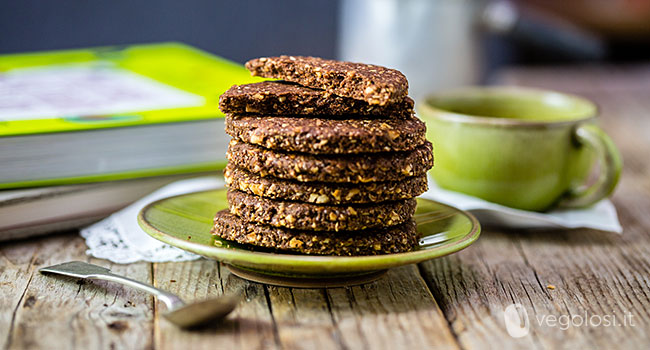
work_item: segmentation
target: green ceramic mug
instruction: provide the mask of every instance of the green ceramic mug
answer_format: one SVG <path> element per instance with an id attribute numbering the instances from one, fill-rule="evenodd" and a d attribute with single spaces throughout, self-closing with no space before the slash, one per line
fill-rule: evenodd
<path id="1" fill-rule="evenodd" d="M 479 197 L 489 201 L 524 210 L 542 211 L 557 207 L 582 207 L 591 205 L 611 194 L 617 184 L 622 167 L 621 157 L 614 143 L 595 123 L 597 108 L 592 102 L 576 96 L 548 91 L 516 87 L 477 87 L 450 91 L 427 97 L 417 105 L 418 115 L 427 123 L 427 136 L 434 144 L 435 165 L 432 174 L 438 185 L 445 188 Z M 596 181 L 588 181 L 595 167 L 599 169 Z"/>

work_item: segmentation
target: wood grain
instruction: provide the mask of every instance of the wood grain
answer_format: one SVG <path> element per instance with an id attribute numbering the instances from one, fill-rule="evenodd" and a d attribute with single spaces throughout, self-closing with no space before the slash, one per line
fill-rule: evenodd
<path id="1" fill-rule="evenodd" d="M 198 330 L 190 331 L 182 330 L 177 328 L 160 317 L 165 308 L 157 302 L 156 311 L 155 349 L 177 349 L 181 348 L 206 349 L 222 348 L 227 349 L 272 349 L 277 347 L 277 337 L 266 290 L 264 285 L 248 282 L 230 274 L 228 270 L 215 261 L 202 259 L 197 261 L 177 263 L 162 263 L 154 264 L 154 274 L 156 286 L 176 294 L 187 301 L 201 300 L 226 294 L 235 294 L 242 295 L 242 301 L 236 310 L 224 321 Z"/>
<path id="2" fill-rule="evenodd" d="M 11 330 L 4 347 L 11 349 L 37 348 L 41 349 L 56 348 L 76 349 L 109 348 L 116 349 L 151 348 L 152 321 L 152 299 L 148 296 L 109 283 L 97 282 L 80 282 L 72 278 L 44 275 L 37 272 L 37 268 L 72 260 L 85 260 L 111 268 L 116 273 L 122 274 L 138 280 L 151 281 L 149 264 L 112 265 L 103 261 L 88 259 L 85 254 L 85 244 L 79 236 L 61 235 L 38 241 L 38 249 L 28 268 L 31 273 L 31 280 L 24 290 L 22 299 L 16 310 Z"/>
<path id="3" fill-rule="evenodd" d="M 35 262 L 38 253 L 40 249 L 40 244 L 30 242 L 9 243 L 0 247 L 0 345 L 2 349 L 7 348 L 12 342 L 13 329 L 16 315 L 25 297 L 25 293 L 31 279 Z"/>
<path id="4" fill-rule="evenodd" d="M 386 277 L 376 282 L 364 285 L 343 288 L 315 289 L 298 289 L 269 287 L 269 293 L 280 342 L 284 349 L 313 349 L 318 348 L 367 349 L 436 348 L 457 349 L 455 340 L 448 330 L 447 323 L 415 266 L 392 269 Z"/>
<path id="5" fill-rule="evenodd" d="M 389 270 L 387 276 L 373 283 L 344 289 L 330 289 L 328 293 L 333 316 L 341 335 L 342 341 L 352 349 L 360 348 L 367 349 L 412 349 L 427 348 L 458 349 L 457 343 L 449 329 L 448 325 L 419 272 L 416 266 L 412 265 Z"/>
<path id="6" fill-rule="evenodd" d="M 282 348 L 289 349 L 305 349 L 326 348 L 330 349 L 345 348 L 342 342 L 341 337 L 330 312 L 325 289 L 304 289 L 267 286 L 279 342 Z"/>

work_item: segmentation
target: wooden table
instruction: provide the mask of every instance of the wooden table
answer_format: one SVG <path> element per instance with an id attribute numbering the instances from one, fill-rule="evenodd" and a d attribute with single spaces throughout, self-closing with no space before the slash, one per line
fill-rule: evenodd
<path id="1" fill-rule="evenodd" d="M 378 282 L 356 287 L 323 289 L 296 289 L 276 287 L 247 282 L 232 275 L 215 261 L 205 260 L 182 263 L 142 263 L 119 265 L 86 257 L 84 241 L 74 232 L 0 245 L 0 348 L 81 349 L 216 349 L 294 348 L 387 349 L 440 348 L 454 349 L 511 348 L 646 348 L 650 346 L 650 66 L 623 68 L 598 67 L 512 70 L 502 75 L 502 81 L 578 93 L 596 101 L 602 108 L 602 125 L 611 134 L 623 153 L 625 164 L 622 180 L 613 198 L 625 231 L 623 235 L 586 230 L 535 232 L 511 232 L 486 230 L 476 244 L 457 254 L 420 264 L 394 269 Z M 118 273 L 152 283 L 190 300 L 219 295 L 243 287 L 247 299 L 225 322 L 199 331 L 178 330 L 158 316 L 165 308 L 150 297 L 109 283 L 84 283 L 42 276 L 36 271 L 40 267 L 74 259 L 106 265 Z M 530 317 L 530 333 L 515 339 L 507 333 L 504 323 L 504 309 L 514 303 L 522 304 Z M 594 317 L 616 316 L 619 326 L 596 326 Z M 579 326 L 577 316 L 592 318 L 592 325 Z M 559 323 L 572 315 L 576 321 L 566 328 Z M 557 316 L 556 325 L 548 319 Z"/>

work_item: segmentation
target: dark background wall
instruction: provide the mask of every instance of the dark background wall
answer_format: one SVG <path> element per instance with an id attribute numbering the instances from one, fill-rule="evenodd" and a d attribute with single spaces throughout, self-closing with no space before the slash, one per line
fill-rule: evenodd
<path id="1" fill-rule="evenodd" d="M 241 63 L 254 57 L 284 54 L 321 56 L 327 58 L 337 58 L 337 28 L 341 0 L 0 0 L 0 54 L 8 53 L 168 41 L 180 41 Z M 548 48 L 530 47 L 530 43 L 486 35 L 484 62 L 486 76 L 503 65 L 516 64 L 574 62 L 575 58 L 567 58 Z M 608 42 L 609 49 L 605 58 L 613 61 L 646 60 L 650 57 L 650 38 L 644 37 L 640 46 L 638 39 L 620 38 Z"/>
<path id="2" fill-rule="evenodd" d="M 339 1 L 331 0 L 302 1 L 298 0 L 66 0 L 0 0 L 0 53 L 18 52 L 167 41 L 180 41 L 242 63 L 253 57 L 281 54 L 304 54 L 333 58 L 336 54 L 336 33 Z"/>

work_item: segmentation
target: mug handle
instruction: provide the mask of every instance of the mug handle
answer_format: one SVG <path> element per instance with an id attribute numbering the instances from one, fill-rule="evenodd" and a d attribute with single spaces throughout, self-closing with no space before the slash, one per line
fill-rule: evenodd
<path id="1" fill-rule="evenodd" d="M 604 131 L 594 124 L 584 124 L 574 128 L 574 136 L 577 143 L 592 148 L 596 153 L 599 160 L 600 167 L 598 178 L 593 185 L 583 186 L 569 190 L 568 194 L 559 203 L 559 207 L 570 208 L 586 207 L 592 205 L 611 194 L 618 183 L 622 169 L 622 159 L 617 148 L 611 139 Z"/>

